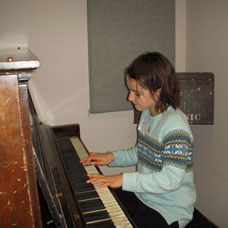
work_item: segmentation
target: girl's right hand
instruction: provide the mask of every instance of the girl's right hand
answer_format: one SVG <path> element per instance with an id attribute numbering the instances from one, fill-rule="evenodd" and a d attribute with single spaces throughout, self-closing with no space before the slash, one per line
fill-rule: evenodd
<path id="1" fill-rule="evenodd" d="M 114 156 L 111 152 L 103 153 L 98 153 L 92 152 L 88 155 L 90 156 L 85 157 L 79 161 L 81 162 L 79 163 L 82 163 L 86 165 L 107 165 L 113 161 L 114 160 Z"/>

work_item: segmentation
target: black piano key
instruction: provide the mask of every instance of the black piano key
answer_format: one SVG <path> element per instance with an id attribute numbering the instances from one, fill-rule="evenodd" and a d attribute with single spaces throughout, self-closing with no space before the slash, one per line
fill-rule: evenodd
<path id="1" fill-rule="evenodd" d="M 80 173 L 82 175 L 87 175 L 87 174 L 83 166 L 80 164 L 73 162 L 75 163 L 70 164 L 67 162 L 64 163 L 66 164 L 68 169 L 72 172 L 78 171 L 80 171 L 74 174 L 79 174 Z"/>
<path id="2" fill-rule="evenodd" d="M 95 186 L 91 185 L 93 184 L 89 184 L 83 181 L 84 182 L 80 182 L 73 180 L 72 181 L 73 187 L 75 184 L 75 187 L 78 186 L 78 188 L 85 188 L 86 190 L 86 188 L 90 189 Z"/>
<path id="3" fill-rule="evenodd" d="M 68 139 L 64 139 L 66 140 L 58 140 L 58 142 L 57 143 L 63 155 L 64 154 L 69 154 L 69 152 L 74 152 L 74 155 L 75 159 L 79 161 L 80 159 L 78 155 L 75 151 L 73 146 L 72 145 L 71 141 Z"/>
<path id="4" fill-rule="evenodd" d="M 75 181 L 76 184 L 77 182 L 80 183 L 87 183 L 85 182 L 89 179 L 88 178 L 87 176 L 80 176 L 73 174 L 69 174 L 69 177 L 70 179 Z"/>
<path id="5" fill-rule="evenodd" d="M 70 166 L 74 167 L 75 164 L 80 165 L 81 165 L 82 164 L 78 162 L 80 161 L 78 161 L 75 159 L 74 159 L 70 156 L 65 156 L 63 153 L 62 158 L 63 156 L 63 161 Z M 82 168 L 80 166 L 78 167 Z M 77 169 L 77 166 L 76 167 Z"/>
<path id="6" fill-rule="evenodd" d="M 98 193 L 94 190 L 94 191 L 79 193 L 75 195 L 77 195 L 77 199 L 79 200 L 83 200 L 97 198 L 99 197 Z"/>
<path id="7" fill-rule="evenodd" d="M 67 169 L 67 170 L 70 175 L 71 173 L 72 178 L 73 176 L 82 177 L 87 177 L 87 175 L 86 171 L 81 170 L 79 167 L 75 168 L 71 168 L 71 170 L 69 166 Z"/>
<path id="8" fill-rule="evenodd" d="M 105 208 L 101 200 L 99 199 L 93 199 L 91 200 L 79 202 L 80 205 L 83 212 L 87 212 L 94 211 L 98 210 L 105 209 Z"/>
<path id="9" fill-rule="evenodd" d="M 89 224 L 86 226 L 89 228 L 114 228 L 116 227 L 112 221 L 110 220 L 106 221 L 96 222 L 95 223 Z"/>
<path id="10" fill-rule="evenodd" d="M 75 167 L 75 164 L 77 164 L 76 169 L 78 167 L 83 168 L 81 167 L 82 165 L 78 160 L 74 159 L 70 156 L 65 156 L 63 153 L 62 155 L 64 162 L 70 166 Z"/>
<path id="11" fill-rule="evenodd" d="M 94 186 L 92 185 L 79 185 L 76 183 L 75 185 L 73 181 L 72 185 L 74 192 L 77 193 L 89 191 L 91 191 L 95 190 Z"/>
<path id="12" fill-rule="evenodd" d="M 81 178 L 88 179 L 88 177 L 87 173 L 85 173 L 81 171 L 77 168 L 73 168 L 67 171 L 70 171 L 68 172 L 72 177 L 72 178 L 76 177 L 78 180 L 78 178 L 83 179 Z"/>
<path id="13" fill-rule="evenodd" d="M 84 215 L 86 222 L 88 222 L 102 220 L 110 218 L 109 213 L 108 215 L 107 211 L 98 211 L 100 212 L 95 212 L 89 213 Z"/>

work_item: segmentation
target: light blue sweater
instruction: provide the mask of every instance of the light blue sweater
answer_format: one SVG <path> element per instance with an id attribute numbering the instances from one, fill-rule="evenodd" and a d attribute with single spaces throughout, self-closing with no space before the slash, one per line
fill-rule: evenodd
<path id="1" fill-rule="evenodd" d="M 112 151 L 114 155 L 114 161 L 108 166 L 128 166 L 137 165 L 137 171 L 132 173 L 123 173 L 123 183 L 122 190 L 134 192 L 143 203 L 159 212 L 166 220 L 170 224 L 175 221 L 179 221 L 179 227 L 182 228 L 191 220 L 194 208 L 194 204 L 196 200 L 196 193 L 193 178 L 192 164 L 193 160 L 193 138 L 186 116 L 178 109 L 174 110 L 170 105 L 167 110 L 155 116 L 151 116 L 149 110 L 145 110 L 142 112 L 138 127 L 138 138 L 136 146 L 128 150 Z"/>

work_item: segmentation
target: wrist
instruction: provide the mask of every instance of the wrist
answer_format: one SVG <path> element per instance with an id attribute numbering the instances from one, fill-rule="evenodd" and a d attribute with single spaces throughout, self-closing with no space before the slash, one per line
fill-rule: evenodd
<path id="1" fill-rule="evenodd" d="M 109 162 L 110 164 L 113 160 L 114 162 L 114 154 L 113 153 L 108 151 L 108 152 L 105 153 L 108 154 L 110 158 L 109 160 L 111 161 Z"/>

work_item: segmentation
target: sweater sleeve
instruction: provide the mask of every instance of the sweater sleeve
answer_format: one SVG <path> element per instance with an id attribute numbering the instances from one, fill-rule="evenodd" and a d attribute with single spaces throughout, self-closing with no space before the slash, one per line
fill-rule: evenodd
<path id="1" fill-rule="evenodd" d="M 165 193 L 169 192 L 174 191 L 180 187 L 183 181 L 184 176 L 185 174 L 185 170 L 175 167 L 171 165 L 168 165 L 164 166 L 161 172 L 143 173 L 136 172 L 132 173 L 124 173 L 123 176 L 123 190 L 141 193 Z"/>
<path id="2" fill-rule="evenodd" d="M 137 147 L 134 147 L 130 149 L 116 151 L 112 151 L 112 152 L 114 156 L 114 160 L 107 166 L 111 167 L 113 167 L 120 166 L 118 167 L 132 166 L 137 164 L 138 160 L 138 156 Z"/>

